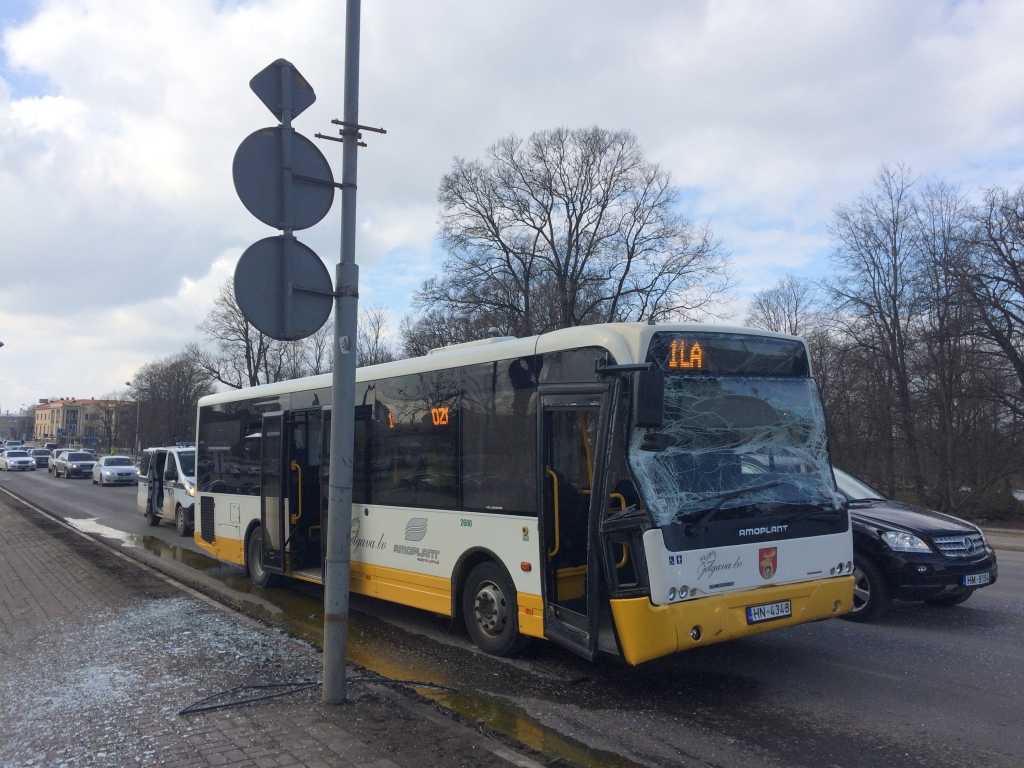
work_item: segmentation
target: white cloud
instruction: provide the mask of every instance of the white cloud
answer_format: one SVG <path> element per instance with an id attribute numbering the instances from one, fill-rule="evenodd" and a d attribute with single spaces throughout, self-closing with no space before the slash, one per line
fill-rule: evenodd
<path id="1" fill-rule="evenodd" d="M 866 188 L 879 162 L 894 159 L 968 185 L 1020 184 L 1024 142 L 1024 54 L 1018 41 L 1024 5 L 1011 0 L 953 3 L 717 2 L 632 4 L 606 2 L 412 3 L 380 0 L 363 6 L 361 120 L 388 128 L 387 136 L 370 135 L 360 158 L 358 243 L 365 301 L 384 302 L 400 317 L 420 280 L 437 271 L 441 257 L 434 245 L 437 183 L 455 155 L 476 157 L 499 136 L 559 125 L 629 127 L 687 190 L 686 209 L 694 218 L 709 218 L 736 260 L 740 297 L 790 270 L 813 275 L 827 270 L 827 223 L 832 207 Z M 323 0 L 229 2 L 210 0 L 42 0 L 34 17 L 3 32 L 8 88 L 0 83 L 0 338 L 0 404 L 50 394 L 94 394 L 115 386 L 147 359 L 172 352 L 188 340 L 238 252 L 272 231 L 251 218 L 234 196 L 230 160 L 241 138 L 274 120 L 246 86 L 251 76 L 279 56 L 291 59 L 318 91 L 318 100 L 295 124 L 305 134 L 328 131 L 341 109 L 345 4 Z M 322 223 L 299 235 L 331 265 L 338 259 L 338 205 Z M 101 340 L 111 329 L 126 340 L 121 352 Z M 331 144 L 322 148 L 340 176 L 340 150 Z M 46 84 L 40 93 L 19 91 L 21 82 Z M 36 357 L 18 357 L 22 340 Z"/>

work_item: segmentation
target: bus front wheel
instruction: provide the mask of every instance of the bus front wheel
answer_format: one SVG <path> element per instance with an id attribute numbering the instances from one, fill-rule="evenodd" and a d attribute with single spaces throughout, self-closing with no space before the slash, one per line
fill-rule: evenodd
<path id="1" fill-rule="evenodd" d="M 492 562 L 484 562 L 472 569 L 466 581 L 463 593 L 463 614 L 468 631 L 475 644 L 487 653 L 503 656 L 517 652 L 529 644 L 529 638 L 518 633 L 518 610 L 515 590 L 504 570 Z"/>
<path id="2" fill-rule="evenodd" d="M 262 544 L 263 533 L 261 527 L 256 527 L 249 536 L 246 548 L 246 567 L 253 585 L 260 587 L 272 586 L 274 582 L 274 576 L 263 567 L 262 558 L 263 549 Z"/>

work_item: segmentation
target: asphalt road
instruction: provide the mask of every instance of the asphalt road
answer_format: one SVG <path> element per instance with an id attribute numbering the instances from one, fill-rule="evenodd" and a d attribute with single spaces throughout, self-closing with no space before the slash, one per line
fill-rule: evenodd
<path id="1" fill-rule="evenodd" d="M 465 714 L 477 714 L 524 741 L 585 764 L 764 766 L 1024 766 L 1024 551 L 1024 537 L 998 536 L 1000 580 L 958 607 L 946 609 L 899 603 L 884 621 L 866 626 L 835 619 L 696 650 L 630 668 L 606 658 L 590 664 L 548 643 L 536 642 L 516 659 L 496 659 L 478 652 L 448 619 L 367 599 L 355 600 L 349 656 L 386 674 L 434 680 L 458 688 L 458 694 L 438 694 L 434 697 Z M 1 473 L 0 484 L 62 517 L 85 518 L 139 536 L 157 536 L 168 544 L 196 550 L 169 525 L 148 528 L 135 506 L 135 488 L 100 488 L 85 480 L 57 480 L 40 471 L 23 474 Z M 262 593 L 295 620 L 292 628 L 317 633 L 319 592 L 297 584 L 295 588 Z"/>

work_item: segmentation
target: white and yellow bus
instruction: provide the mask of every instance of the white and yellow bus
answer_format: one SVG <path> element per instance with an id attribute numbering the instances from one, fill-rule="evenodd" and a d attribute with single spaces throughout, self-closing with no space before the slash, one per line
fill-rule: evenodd
<path id="1" fill-rule="evenodd" d="M 438 349 L 423 357 L 363 368 L 356 373 L 351 591 L 463 619 L 475 643 L 492 654 L 512 653 L 531 637 L 552 640 L 591 660 L 601 650 L 636 664 L 673 652 L 846 613 L 852 602 L 852 537 L 846 500 L 836 492 L 829 460 L 825 416 L 803 339 L 749 329 L 693 324 L 605 324 L 557 331 L 530 338 L 491 338 Z M 200 400 L 197 433 L 197 544 L 217 558 L 244 566 L 257 586 L 283 576 L 319 583 L 323 580 L 331 414 L 331 377 L 327 375 L 211 395 Z"/>

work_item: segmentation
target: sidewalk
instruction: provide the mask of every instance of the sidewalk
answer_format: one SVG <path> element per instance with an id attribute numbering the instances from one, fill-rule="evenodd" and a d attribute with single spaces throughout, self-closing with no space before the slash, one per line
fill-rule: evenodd
<path id="1" fill-rule="evenodd" d="M 433 766 L 539 766 L 537 762 L 411 698 L 376 685 L 349 684 L 350 702 L 337 708 L 321 705 L 318 688 L 244 707 L 184 716 L 176 713 L 197 700 L 239 685 L 319 680 L 322 662 L 317 652 L 177 586 L 156 573 L 18 503 L 3 497 L 0 501 L 0 766 L 308 766 L 427 768 Z"/>
<path id="2" fill-rule="evenodd" d="M 992 547 L 998 551 L 1002 550 L 1007 551 L 1024 552 L 1024 531 L 1020 530 L 1001 528 L 994 528 L 984 527 L 984 531 L 986 538 Z"/>

